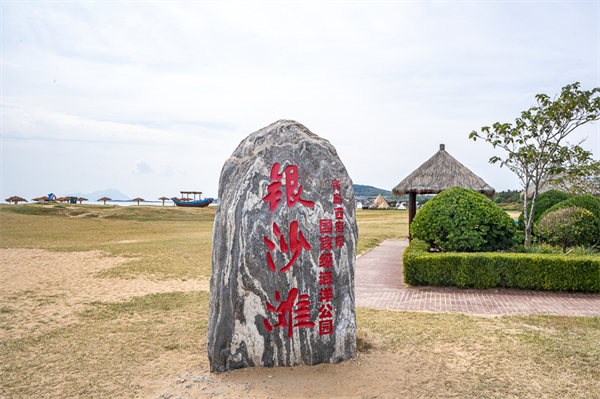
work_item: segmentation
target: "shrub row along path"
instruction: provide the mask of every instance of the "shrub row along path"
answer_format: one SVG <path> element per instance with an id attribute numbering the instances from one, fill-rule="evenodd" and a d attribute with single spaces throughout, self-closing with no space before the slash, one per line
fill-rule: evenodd
<path id="1" fill-rule="evenodd" d="M 564 293 L 496 288 L 484 290 L 466 289 L 447 287 L 412 287 L 404 285 L 403 276 L 402 255 L 408 244 L 408 239 L 388 239 L 379 246 L 358 258 L 356 264 L 355 289 L 357 306 L 380 309 L 439 312 L 454 312 L 483 315 L 534 314 L 543 314 L 573 316 L 600 316 L 600 294 Z"/>

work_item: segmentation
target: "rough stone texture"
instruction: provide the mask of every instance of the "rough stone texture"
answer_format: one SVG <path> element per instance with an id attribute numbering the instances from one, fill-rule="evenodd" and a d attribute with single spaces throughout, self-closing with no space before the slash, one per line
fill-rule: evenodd
<path id="1" fill-rule="evenodd" d="M 208 355 L 213 372 L 253 366 L 292 366 L 301 364 L 336 363 L 356 356 L 356 338 L 354 276 L 356 244 L 358 232 L 355 219 L 353 186 L 350 177 L 332 145 L 295 121 L 281 120 L 248 136 L 225 163 L 220 178 L 218 207 L 214 225 L 208 339 Z M 278 321 L 278 313 L 269 311 L 267 301 L 277 309 L 276 289 L 280 294 L 281 303 L 285 302 L 292 288 L 298 288 L 298 295 L 308 294 L 310 321 L 316 323 L 314 327 L 294 327 L 290 339 L 288 327 L 274 327 L 270 333 L 265 324 L 265 318 L 273 327 Z M 289 208 L 286 199 L 286 179 L 290 178 L 287 172 L 281 181 L 281 203 L 271 212 L 270 202 L 263 200 L 269 193 L 272 165 L 281 163 L 281 174 L 288 165 L 298 166 L 298 183 L 302 186 L 301 199 L 314 202 L 313 208 L 296 202 Z M 333 298 L 329 302 L 332 308 L 333 330 L 331 335 L 319 335 L 320 288 L 319 272 L 332 271 Z M 280 271 L 292 258 L 291 250 L 284 254 L 272 224 L 277 224 L 286 243 L 290 245 L 290 227 L 295 220 L 311 250 L 302 249 L 294 264 L 285 272 Z M 321 246 L 319 220 L 333 220 L 333 250 L 333 268 L 320 267 Z M 335 248 L 335 208 L 343 207 L 344 243 L 343 248 Z M 342 205 L 333 205 L 333 179 L 339 180 Z M 268 264 L 268 252 L 272 255 L 277 271 L 271 271 Z M 268 249 L 265 237 L 277 245 L 273 251 Z"/>

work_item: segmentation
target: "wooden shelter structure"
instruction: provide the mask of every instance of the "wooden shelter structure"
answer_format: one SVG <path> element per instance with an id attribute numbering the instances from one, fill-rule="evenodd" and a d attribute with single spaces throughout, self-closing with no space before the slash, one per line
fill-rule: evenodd
<path id="1" fill-rule="evenodd" d="M 84 201 L 88 201 L 88 199 L 83 197 L 79 197 L 78 199 L 77 197 L 77 200 L 80 204 Z"/>
<path id="2" fill-rule="evenodd" d="M 389 205 L 388 204 L 382 196 L 380 193 L 378 196 L 369 207 L 369 209 L 389 209 Z"/>
<path id="3" fill-rule="evenodd" d="M 166 205 L 165 204 L 165 201 L 171 199 L 166 197 L 165 197 L 161 197 L 157 199 L 162 200 L 162 206 Z"/>
<path id="4" fill-rule="evenodd" d="M 97 200 L 98 201 L 103 201 L 104 203 L 104 205 L 106 205 L 106 201 L 110 201 L 112 199 L 107 197 L 103 197 Z"/>
<path id="5" fill-rule="evenodd" d="M 132 201 L 137 201 L 137 205 L 139 205 L 140 201 L 143 201 L 141 202 L 146 201 L 142 198 L 138 197 L 131 200 Z"/>
<path id="6" fill-rule="evenodd" d="M 197 201 L 201 200 L 201 196 L 202 192 L 192 191 L 181 191 L 179 192 L 183 195 L 182 196 L 180 199 L 180 201 Z M 193 195 L 193 199 L 189 197 L 189 195 Z M 198 200 L 196 199 L 196 195 L 198 195 Z"/>
<path id="7" fill-rule="evenodd" d="M 416 198 L 417 194 L 437 194 L 447 189 L 458 186 L 479 192 L 491 199 L 495 194 L 495 190 L 484 181 L 446 152 L 444 144 L 440 144 L 440 148 L 438 152 L 402 181 L 392 190 L 392 195 L 399 196 L 409 195 L 409 240 L 410 238 L 410 226 L 416 213 Z"/>

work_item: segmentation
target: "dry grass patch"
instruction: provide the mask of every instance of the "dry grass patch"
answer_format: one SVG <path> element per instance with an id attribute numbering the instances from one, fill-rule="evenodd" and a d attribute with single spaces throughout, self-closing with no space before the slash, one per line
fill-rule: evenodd
<path id="1" fill-rule="evenodd" d="M 508 397 L 591 398 L 600 396 L 600 317 L 510 316 L 483 317 L 453 314 L 382 311 L 362 308 L 357 314 L 361 343 L 372 351 L 396 352 L 402 356 L 422 358 L 435 369 L 437 384 L 462 397 Z"/>
<path id="2" fill-rule="evenodd" d="M 2 341 L 0 347 L 3 359 L 2 368 L 2 387 L 3 397 L 134 397 L 140 386 L 134 381 L 141 375 L 146 375 L 149 379 L 162 377 L 166 368 L 182 367 L 177 360 L 160 364 L 149 370 L 146 366 L 167 354 L 176 359 L 182 352 L 198 353 L 200 349 L 199 340 L 206 336 L 208 303 L 208 293 L 204 292 L 152 294 L 122 303 L 93 302 L 89 304 L 86 310 L 80 313 L 78 323 L 53 330 L 42 335 Z"/>
<path id="3" fill-rule="evenodd" d="M 209 278 L 211 269 L 211 250 L 212 228 L 215 212 L 214 207 L 192 209 L 171 207 L 153 207 L 149 206 L 129 207 L 90 205 L 47 205 L 34 204 L 20 206 L 0 205 L 0 248 L 33 248 L 67 252 L 100 250 L 105 255 L 132 259 L 131 261 L 104 272 L 103 276 L 130 278 L 143 275 L 158 279 L 181 278 Z M 79 212 L 84 212 L 88 214 L 98 214 L 98 217 L 70 217 Z"/>
<path id="4" fill-rule="evenodd" d="M 208 397 L 218 398 L 313 397 L 364 398 L 381 397 L 600 398 L 600 318 L 528 316 L 492 317 L 357 309 L 359 357 L 341 364 L 269 369 L 256 368 L 221 374 L 209 374 L 206 352 L 208 293 L 203 291 L 172 292 L 193 280 L 202 282 L 210 274 L 211 234 L 215 208 L 191 209 L 168 207 L 116 207 L 92 205 L 36 205 L 0 206 L 1 251 L 29 251 L 27 256 L 38 256 L 47 265 L 60 264 L 66 272 L 73 267 L 74 273 L 58 273 L 52 268 L 12 289 L 4 285 L 0 294 L 0 396 L 10 398 L 51 397 L 109 398 Z M 407 211 L 357 211 L 359 230 L 358 254 L 387 239 L 407 236 Z M 52 262 L 54 256 L 67 256 L 65 263 Z M 79 257 L 77 262 L 68 261 L 69 256 Z M 120 295 L 108 296 L 111 289 Z"/>
<path id="5" fill-rule="evenodd" d="M 357 247 L 357 254 L 361 254 L 377 246 L 386 239 L 395 238 L 406 238 L 408 235 L 408 211 L 404 210 L 356 210 L 356 218 L 359 231 L 359 235 Z"/>

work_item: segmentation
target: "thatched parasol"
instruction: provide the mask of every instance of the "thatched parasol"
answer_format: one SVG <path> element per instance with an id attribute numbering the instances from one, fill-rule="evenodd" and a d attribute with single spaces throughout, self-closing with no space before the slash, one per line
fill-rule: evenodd
<path id="1" fill-rule="evenodd" d="M 146 201 L 142 198 L 138 197 L 139 198 L 135 198 L 130 201 L 137 201 L 137 205 L 139 205 L 140 201 L 143 201 L 141 202 Z"/>
<path id="2" fill-rule="evenodd" d="M 55 200 L 62 203 L 63 202 L 68 202 L 70 201 L 70 197 L 60 197 L 62 198 L 58 198 Z"/>
<path id="3" fill-rule="evenodd" d="M 164 206 L 166 200 L 169 200 L 170 198 L 165 197 L 161 197 L 158 199 L 163 201 L 163 204 L 162 205 Z"/>
<path id="4" fill-rule="evenodd" d="M 77 200 L 80 204 L 84 201 L 90 201 L 87 199 L 82 197 L 78 197 L 80 198 L 77 198 Z"/>
<path id="5" fill-rule="evenodd" d="M 103 197 L 97 200 L 98 201 L 104 201 L 104 205 L 106 205 L 106 201 L 110 201 L 112 199 L 107 197 Z"/>
<path id="6" fill-rule="evenodd" d="M 20 202 L 28 202 L 27 200 L 21 197 L 16 196 L 13 196 L 4 200 L 9 203 L 13 203 L 17 204 Z"/>
<path id="7" fill-rule="evenodd" d="M 32 199 L 32 201 L 38 202 L 41 201 L 48 201 L 48 196 L 46 196 L 48 195 Z"/>
<path id="8" fill-rule="evenodd" d="M 383 197 L 382 197 L 380 193 L 378 196 L 369 207 L 369 209 L 389 209 L 389 206 Z"/>
<path id="9" fill-rule="evenodd" d="M 467 168 L 446 152 L 444 144 L 440 144 L 440 150 L 432 157 L 398 184 L 392 191 L 393 195 L 400 196 L 409 194 L 409 230 L 416 211 L 416 198 L 417 194 L 437 194 L 447 189 L 458 186 L 474 190 L 483 194 L 490 198 L 494 198 L 495 190 Z"/>

